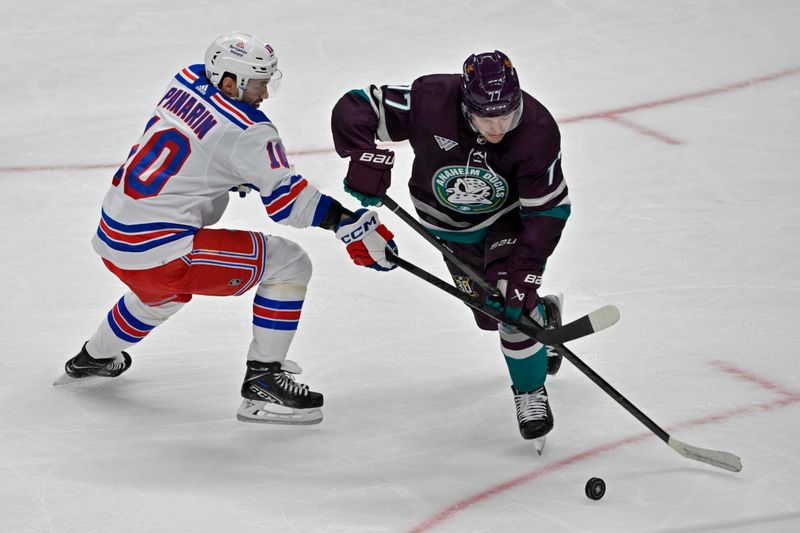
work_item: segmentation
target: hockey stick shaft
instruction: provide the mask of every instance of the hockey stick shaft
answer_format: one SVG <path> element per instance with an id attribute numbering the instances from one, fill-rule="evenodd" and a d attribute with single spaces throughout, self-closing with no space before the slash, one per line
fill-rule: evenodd
<path id="1" fill-rule="evenodd" d="M 526 326 L 527 333 L 538 341 L 548 345 L 558 345 L 594 333 L 611 326 L 619 320 L 619 311 L 616 307 L 607 305 L 592 312 L 568 324 L 556 329 L 545 330 L 538 324 L 524 316 L 520 320 Z M 425 227 L 386 194 L 381 199 L 382 203 L 391 210 L 408 225 L 437 249 L 452 263 L 497 301 L 503 301 L 503 296 L 498 289 L 487 281 L 471 266 L 463 261 L 442 241 L 427 231 Z M 538 335 L 532 335 L 532 329 L 541 330 Z M 473 307 L 473 304 L 456 295 Z M 452 288 L 449 284 L 445 286 Z"/>
<path id="2" fill-rule="evenodd" d="M 611 325 L 617 321 L 619 317 L 617 309 L 613 306 L 606 306 L 565 325 L 552 329 L 545 329 L 533 321 L 523 322 L 506 317 L 503 312 L 472 297 L 432 274 L 402 258 L 387 249 L 387 256 L 388 260 L 405 270 L 455 297 L 474 309 L 492 318 L 498 322 L 515 328 L 538 342 L 548 345 L 559 345 L 593 333 Z"/>
<path id="3" fill-rule="evenodd" d="M 738 472 L 742 469 L 741 458 L 728 452 L 700 448 L 686 444 L 673 438 L 664 430 L 571 351 L 563 343 L 591 332 L 569 338 L 566 334 L 553 343 L 557 339 L 540 340 L 543 334 L 560 330 L 545 330 L 533 321 L 522 323 L 508 319 L 500 312 L 489 306 L 476 301 L 449 284 L 418 267 L 387 251 L 387 256 L 391 262 L 458 298 L 471 307 L 507 324 L 515 327 L 520 331 L 545 344 L 560 345 L 566 358 L 586 376 L 660 439 L 682 456 L 691 459 L 734 472 Z M 383 203 L 416 231 L 437 248 L 443 255 L 475 280 L 480 286 L 489 285 L 471 269 L 461 268 L 466 265 L 455 256 L 454 252 L 431 234 L 391 198 L 385 195 L 382 199 Z M 584 318 L 591 322 L 591 314 L 563 327 L 568 328 L 573 324 L 581 322 Z M 618 311 L 612 306 L 606 306 L 616 311 L 616 318 L 609 325 L 613 324 L 619 316 Z"/>
<path id="4" fill-rule="evenodd" d="M 502 301 L 502 295 L 498 289 L 483 279 L 483 276 L 477 273 L 474 268 L 460 260 L 448 246 L 431 233 L 410 214 L 401 207 L 388 195 L 384 195 L 381 199 L 382 203 L 392 211 L 408 225 L 446 256 L 449 260 L 489 294 L 494 297 Z"/>
<path id="5" fill-rule="evenodd" d="M 578 337 L 562 337 L 559 342 L 553 342 L 562 348 L 564 356 L 578 369 L 659 438 L 682 456 L 734 472 L 740 471 L 742 467 L 740 458 L 733 454 L 727 452 L 705 449 L 689 445 L 671 437 L 668 433 L 651 419 L 571 351 L 562 343 Z M 569 330 L 571 323 L 557 330 L 544 330 L 537 324 L 533 323 L 536 327 L 521 323 L 504 316 L 501 312 L 472 298 L 446 282 L 387 250 L 387 259 L 396 265 L 464 302 L 469 306 L 500 322 L 515 328 L 540 342 L 547 343 L 538 339 L 543 334 L 558 332 L 562 329 Z"/>
<path id="6" fill-rule="evenodd" d="M 734 472 L 739 472 L 742 468 L 741 459 L 736 455 L 726 452 L 695 447 L 679 441 L 673 437 L 645 414 L 569 349 L 564 346 L 564 355 L 569 361 L 620 405 L 644 425 L 659 438 L 682 456 Z"/>

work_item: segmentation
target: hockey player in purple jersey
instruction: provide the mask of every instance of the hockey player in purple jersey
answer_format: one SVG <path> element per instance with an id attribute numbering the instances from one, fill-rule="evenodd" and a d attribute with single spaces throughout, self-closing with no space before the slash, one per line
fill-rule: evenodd
<path id="1" fill-rule="evenodd" d="M 376 148 L 376 141 L 409 141 L 415 155 L 408 187 L 419 219 L 429 232 L 446 242 L 456 255 L 497 286 L 505 297 L 503 302 L 490 302 L 514 319 L 525 313 L 546 327 L 560 325 L 561 303 L 560 297 L 537 295 L 546 263 L 559 241 L 571 208 L 561 166 L 560 132 L 552 116 L 542 104 L 520 89 L 517 73 L 508 57 L 500 51 L 471 55 L 464 63 L 462 74 L 438 74 L 419 77 L 410 85 L 385 85 L 347 92 L 337 103 L 332 111 L 332 133 L 339 156 L 351 158 L 344 187 L 366 205 L 379 205 L 390 184 L 393 152 Z M 501 347 L 511 378 L 519 429 L 524 439 L 535 439 L 539 451 L 554 422 L 545 387 L 546 376 L 557 372 L 562 356 L 557 349 L 545 347 L 514 329 L 499 327 Z M 445 260 L 457 286 L 465 292 L 486 298 L 483 290 L 453 264 Z M 477 327 L 487 330 L 499 330 L 496 322 L 476 312 Z"/>
<path id="2" fill-rule="evenodd" d="M 206 51 L 204 64 L 187 66 L 174 76 L 147 123 L 144 132 L 115 176 L 106 195 L 93 245 L 108 269 L 129 287 L 76 356 L 66 362 L 64 374 L 55 385 L 119 376 L 132 365 L 127 351 L 191 300 L 193 295 L 234 296 L 255 288 L 252 319 L 253 329 L 237 418 L 241 421 L 312 425 L 322 420 L 323 395 L 294 380 L 301 368 L 286 356 L 298 325 L 311 272 L 311 260 L 302 248 L 290 240 L 258 232 L 207 228 L 218 221 L 227 207 L 229 192 L 255 190 L 273 222 L 300 228 L 315 226 L 335 232 L 356 264 L 379 270 L 392 270 L 385 253 L 386 246 L 395 249 L 391 233 L 380 223 L 375 212 L 363 209 L 351 214 L 336 200 L 323 194 L 297 172 L 289 160 L 276 127 L 258 107 L 274 94 L 281 76 L 273 47 L 257 37 L 236 31 L 217 38 Z"/>

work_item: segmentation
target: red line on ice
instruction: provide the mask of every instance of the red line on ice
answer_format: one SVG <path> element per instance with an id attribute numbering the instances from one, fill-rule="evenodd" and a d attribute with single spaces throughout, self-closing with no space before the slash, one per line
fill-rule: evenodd
<path id="1" fill-rule="evenodd" d="M 789 76 L 800 74 L 800 67 L 795 67 L 767 75 L 735 83 L 677 96 L 661 99 L 602 112 L 581 115 L 560 119 L 558 123 L 565 123 L 576 122 L 594 119 L 604 119 L 636 111 L 655 108 L 673 104 L 743 89 L 759 84 L 777 80 Z"/>
<path id="2" fill-rule="evenodd" d="M 735 83 L 704 90 L 605 111 L 557 119 L 560 124 L 564 124 L 596 120 L 609 120 L 621 125 L 631 128 L 640 133 L 657 139 L 670 144 L 681 144 L 678 140 L 637 124 L 629 120 L 620 119 L 620 115 L 642 110 L 650 109 L 744 89 L 759 84 L 773 81 L 790 76 L 800 74 L 800 67 L 795 67 L 767 75 Z M 12 173 L 60 170 L 72 171 L 76 170 L 115 169 L 119 167 L 119 163 L 99 163 L 94 164 L 34 165 L 0 167 L 0 173 Z M 289 157 L 294 157 L 323 154 L 334 153 L 332 148 L 311 148 L 294 152 L 289 152 Z"/>
<path id="3" fill-rule="evenodd" d="M 749 371 L 741 369 L 723 361 L 713 361 L 712 365 L 723 371 L 736 377 L 755 384 L 763 388 L 789 398 L 797 399 L 800 393 L 789 390 L 780 385 L 767 380 Z"/>
<path id="4" fill-rule="evenodd" d="M 602 119 L 612 121 L 622 126 L 630 128 L 643 135 L 649 136 L 668 144 L 682 144 L 679 140 L 638 124 L 629 119 L 623 119 L 619 116 L 637 111 L 650 109 L 735 91 L 747 88 L 759 84 L 773 81 L 800 73 L 800 67 L 795 67 L 767 75 L 735 83 L 677 96 L 601 112 L 581 115 L 559 119 L 560 124 Z"/>
<path id="5" fill-rule="evenodd" d="M 466 509 L 500 494 L 568 466 L 622 447 L 626 445 L 640 442 L 656 436 L 652 433 L 648 432 L 631 436 L 593 448 L 532 471 L 492 487 L 451 505 L 410 529 L 408 533 L 420 533 L 428 531 L 462 511 Z M 724 372 L 737 378 L 746 380 L 772 392 L 778 393 L 782 398 L 764 403 L 737 408 L 721 414 L 710 415 L 665 428 L 669 432 L 674 430 L 725 421 L 735 416 L 749 413 L 764 412 L 785 407 L 800 402 L 800 393 L 791 391 L 762 377 L 724 362 L 714 361 L 713 365 Z"/>

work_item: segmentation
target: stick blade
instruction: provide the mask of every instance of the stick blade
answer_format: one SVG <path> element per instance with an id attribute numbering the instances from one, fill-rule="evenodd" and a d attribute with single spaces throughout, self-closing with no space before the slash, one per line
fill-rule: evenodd
<path id="1" fill-rule="evenodd" d="M 670 447 L 684 457 L 702 462 L 720 468 L 733 472 L 740 472 L 742 469 L 742 463 L 740 458 L 732 453 L 721 451 L 705 449 L 686 444 L 670 436 L 668 443 Z"/>
<path id="2" fill-rule="evenodd" d="M 526 329 L 518 328 L 544 344 L 551 345 L 559 345 L 597 332 L 607 328 L 616 323 L 620 317 L 619 309 L 613 305 L 605 305 L 574 321 L 557 328 L 548 330 L 537 330 L 530 328 Z"/>
<path id="3" fill-rule="evenodd" d="M 620 311 L 615 305 L 606 305 L 589 313 L 588 316 L 594 332 L 599 332 L 617 323 L 620 318 Z"/>

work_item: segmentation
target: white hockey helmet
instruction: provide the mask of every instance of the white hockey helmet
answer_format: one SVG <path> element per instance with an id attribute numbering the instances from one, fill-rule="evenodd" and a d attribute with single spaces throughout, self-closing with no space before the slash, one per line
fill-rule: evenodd
<path id="1" fill-rule="evenodd" d="M 218 87 L 225 73 L 235 74 L 238 91 L 238 95 L 235 99 L 240 100 L 250 79 L 269 80 L 268 89 L 271 97 L 277 90 L 282 74 L 277 67 L 278 60 L 272 47 L 261 39 L 251 34 L 235 31 L 216 38 L 205 53 L 205 61 L 206 76 L 214 86 Z"/>

